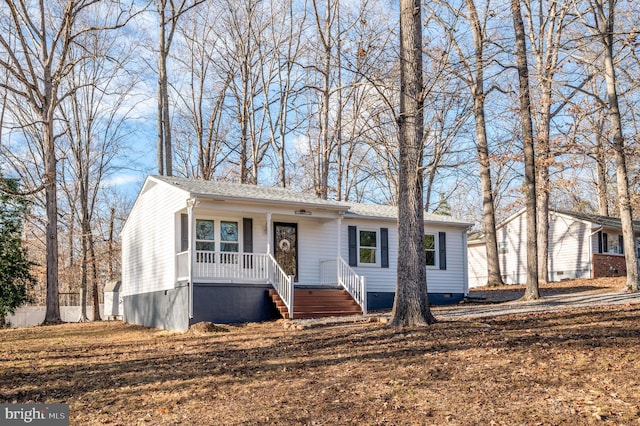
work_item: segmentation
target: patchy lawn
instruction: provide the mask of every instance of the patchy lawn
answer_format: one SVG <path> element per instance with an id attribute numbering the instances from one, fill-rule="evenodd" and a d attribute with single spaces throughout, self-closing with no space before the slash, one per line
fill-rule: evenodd
<path id="1" fill-rule="evenodd" d="M 70 404 L 72 425 L 192 424 L 197 425 L 230 424 L 309 424 L 324 425 L 347 424 L 427 425 L 436 424 L 591 424 L 640 425 L 640 304 L 559 313 L 516 315 L 483 321 L 442 322 L 428 328 L 393 329 L 379 323 L 353 323 L 299 330 L 285 330 L 281 322 L 219 327 L 209 333 L 173 333 L 117 323 L 72 324 L 0 331 L 0 403 L 61 402 Z"/>

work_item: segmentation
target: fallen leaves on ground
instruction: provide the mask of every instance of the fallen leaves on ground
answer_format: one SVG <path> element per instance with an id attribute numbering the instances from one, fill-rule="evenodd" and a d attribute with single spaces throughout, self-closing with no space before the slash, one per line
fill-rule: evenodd
<path id="1" fill-rule="evenodd" d="M 359 322 L 301 330 L 285 329 L 280 322 L 222 326 L 223 331 L 207 326 L 197 333 L 175 333 L 112 322 L 75 324 L 0 330 L 0 403 L 57 402 L 70 404 L 71 425 L 117 425 L 296 424 L 329 425 L 341 424 L 376 425 L 489 424 L 500 425 L 525 424 L 640 424 L 640 378 L 638 371 L 640 340 L 640 305 L 622 306 L 564 312 L 513 315 L 479 321 L 441 322 L 429 327 L 392 328 L 377 322 Z"/>

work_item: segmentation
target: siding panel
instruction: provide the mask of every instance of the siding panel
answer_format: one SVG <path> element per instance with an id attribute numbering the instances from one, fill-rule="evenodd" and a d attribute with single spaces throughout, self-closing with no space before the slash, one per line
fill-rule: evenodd
<path id="1" fill-rule="evenodd" d="M 598 251 L 598 237 L 597 233 L 589 237 L 592 230 L 591 223 L 583 221 L 551 211 L 549 225 L 549 281 L 559 281 L 565 279 L 590 277 L 591 254 Z M 498 245 L 503 242 L 507 243 L 507 253 L 499 253 L 502 278 L 506 284 L 522 284 L 526 283 L 527 258 L 526 253 L 526 218 L 523 211 L 497 230 Z M 482 285 L 486 284 L 487 275 L 486 268 L 486 251 L 483 245 L 474 245 L 468 247 L 470 280 L 470 286 Z"/>
<path id="2" fill-rule="evenodd" d="M 432 293 L 464 293 L 466 285 L 466 265 L 464 237 L 465 229 L 454 227 L 437 227 L 427 226 L 424 231 L 431 233 L 446 232 L 447 254 L 447 270 L 441 270 L 437 268 L 427 268 L 427 283 L 428 291 Z M 389 226 L 389 222 L 371 220 L 359 221 L 350 218 L 342 228 L 342 240 L 347 241 L 348 225 L 370 228 L 388 228 L 389 260 L 389 267 L 385 268 L 369 266 L 361 266 L 353 268 L 358 274 L 366 276 L 368 292 L 395 292 L 396 288 L 397 274 L 398 233 L 397 226 Z M 341 256 L 348 260 L 348 247 L 343 243 Z"/>
<path id="3" fill-rule="evenodd" d="M 175 285 L 175 254 L 179 247 L 180 242 L 176 233 L 176 229 L 180 230 L 180 215 L 175 215 L 186 208 L 186 200 L 187 196 L 185 192 L 164 184 L 157 184 L 141 194 L 129 216 L 122 237 L 122 264 L 123 296 L 173 289 Z"/>

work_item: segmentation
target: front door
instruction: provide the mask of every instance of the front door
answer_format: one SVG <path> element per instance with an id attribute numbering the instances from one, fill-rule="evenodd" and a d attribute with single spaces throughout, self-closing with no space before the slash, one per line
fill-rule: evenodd
<path id="1" fill-rule="evenodd" d="M 288 275 L 294 275 L 296 283 L 298 280 L 298 263 L 297 240 L 297 224 L 293 223 L 276 223 L 274 225 L 274 256 L 279 265 L 283 268 L 284 272 Z"/>

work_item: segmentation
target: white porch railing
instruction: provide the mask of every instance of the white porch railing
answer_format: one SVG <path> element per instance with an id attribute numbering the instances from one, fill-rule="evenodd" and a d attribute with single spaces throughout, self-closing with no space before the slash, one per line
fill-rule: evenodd
<path id="1" fill-rule="evenodd" d="M 209 280 L 248 283 L 263 283 L 272 285 L 289 310 L 289 318 L 293 318 L 293 292 L 294 280 L 293 276 L 287 276 L 275 259 L 271 254 L 226 252 L 202 251 L 196 251 L 192 275 L 193 280 L 205 281 Z M 176 262 L 177 280 L 184 280 L 189 278 L 189 259 L 188 252 L 182 252 L 177 254 Z"/>
<path id="2" fill-rule="evenodd" d="M 362 308 L 363 314 L 367 314 L 367 303 L 366 278 L 357 274 L 340 256 L 339 258 L 325 260 L 321 261 L 320 269 L 320 281 L 322 285 L 329 285 L 336 284 L 342 287 L 349 292 L 349 293 L 360 306 Z"/>
<path id="3" fill-rule="evenodd" d="M 267 254 L 227 252 L 197 251 L 195 258 L 193 274 L 193 279 L 209 279 L 213 278 L 232 281 L 255 282 L 269 282 L 269 259 Z"/>

